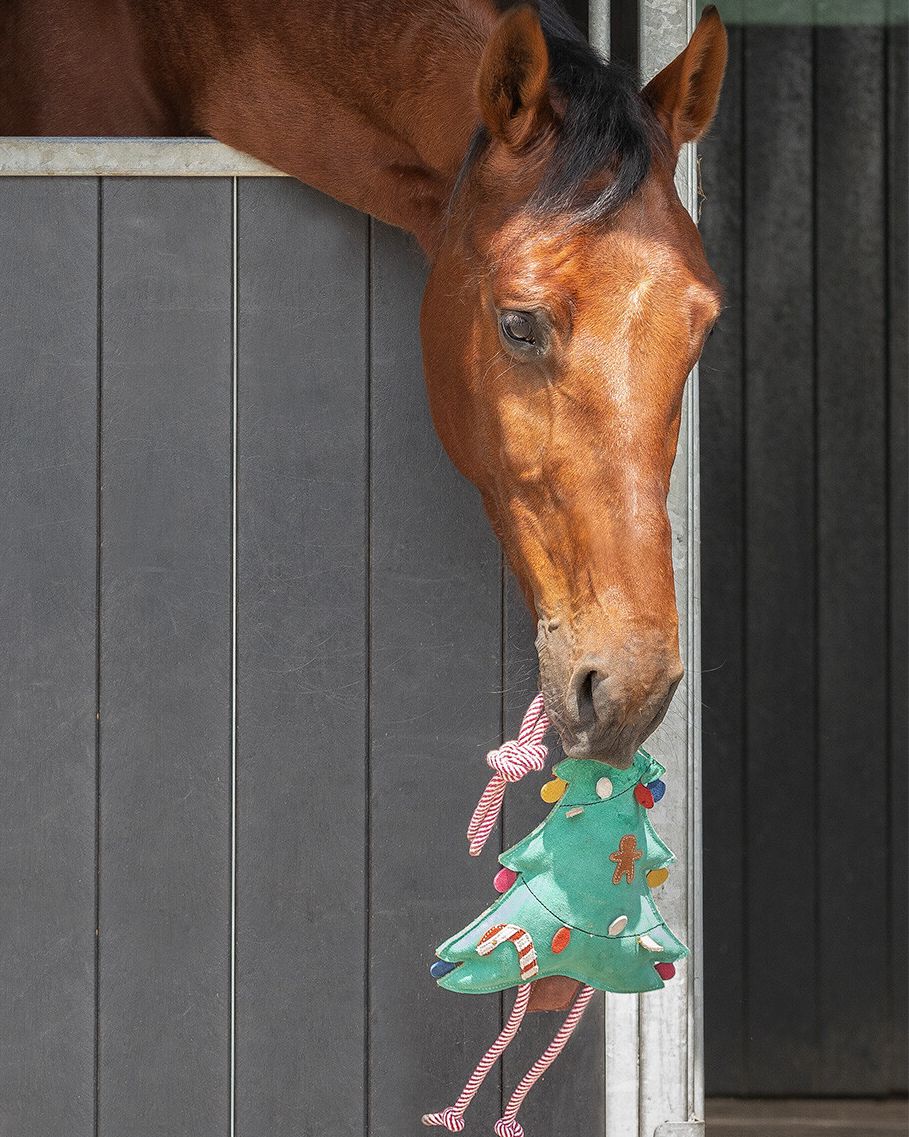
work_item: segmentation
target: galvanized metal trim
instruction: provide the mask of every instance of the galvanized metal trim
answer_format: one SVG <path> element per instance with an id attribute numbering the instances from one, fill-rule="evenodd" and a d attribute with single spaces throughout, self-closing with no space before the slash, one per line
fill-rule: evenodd
<path id="1" fill-rule="evenodd" d="M 636 997 L 606 995 L 606 1111 L 604 1137 L 704 1137 L 704 1122 L 685 1119 L 704 1117 L 702 993 L 701 761 L 698 401 L 698 377 L 696 368 L 687 385 L 680 436 L 669 499 L 680 626 L 680 645 L 686 673 L 664 722 L 647 746 L 671 773 L 671 791 L 661 809 L 660 831 L 679 855 L 681 867 L 660 906 L 669 924 L 687 938 L 691 953 L 676 979 L 663 991 Z M 685 47 L 696 21 L 695 0 L 638 0 L 640 72 L 645 82 Z M 697 175 L 695 148 L 685 146 L 675 175 L 679 196 L 696 218 Z M 608 7 L 591 0 L 602 26 Z"/>
<path id="2" fill-rule="evenodd" d="M 590 42 L 600 53 L 605 58 L 609 59 L 611 50 L 611 13 L 609 0 L 590 0 L 588 8 L 588 37 Z"/>
<path id="3" fill-rule="evenodd" d="M 53 138 L 9 137 L 0 139 L 0 176 L 204 177 L 282 177 L 286 175 L 258 160 L 211 139 L 138 138 Z"/>

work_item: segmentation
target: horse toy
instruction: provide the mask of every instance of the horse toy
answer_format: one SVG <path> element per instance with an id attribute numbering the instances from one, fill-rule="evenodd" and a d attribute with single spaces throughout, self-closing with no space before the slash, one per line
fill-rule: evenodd
<path id="1" fill-rule="evenodd" d="M 555 1038 L 517 1086 L 494 1130 L 497 1137 L 524 1137 L 516 1115 L 529 1091 L 567 1044 L 596 990 L 627 993 L 661 989 L 675 974 L 675 965 L 688 951 L 667 926 L 656 907 L 650 890 L 665 883 L 674 855 L 654 831 L 648 815 L 665 794 L 664 768 L 641 748 L 625 771 L 591 759 L 568 759 L 555 766 L 553 779 L 542 787 L 541 797 L 554 808 L 537 828 L 498 858 L 502 866 L 493 883 L 501 896 L 474 921 L 441 945 L 430 971 L 441 987 L 454 992 L 481 994 L 517 987 L 515 1002 L 504 1029 L 477 1066 L 454 1105 L 422 1117 L 423 1124 L 460 1132 L 464 1127 L 464 1113 L 492 1067 L 515 1036 L 527 1009 L 534 979 L 563 975 L 583 984 Z M 497 820 L 507 784 L 544 767 L 547 753 L 543 738 L 550 724 L 538 694 L 525 715 L 518 737 L 486 755 L 494 774 L 478 804 L 468 828 L 469 854 L 478 855 Z"/>

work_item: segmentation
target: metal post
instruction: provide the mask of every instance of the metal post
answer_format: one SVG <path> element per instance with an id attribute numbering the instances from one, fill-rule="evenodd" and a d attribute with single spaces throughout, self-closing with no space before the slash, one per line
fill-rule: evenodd
<path id="1" fill-rule="evenodd" d="M 704 1130 L 704 1085 L 703 1081 L 700 668 L 698 422 L 698 378 L 696 369 L 688 381 L 679 443 L 669 499 L 682 655 L 686 674 L 663 724 L 646 745 L 666 767 L 668 791 L 660 807 L 659 830 L 678 855 L 678 864 L 658 900 L 671 927 L 682 930 L 692 954 L 664 990 L 638 996 L 608 995 L 606 1007 L 606 1137 L 702 1137 Z M 640 74 L 645 83 L 685 47 L 695 23 L 695 0 L 639 0 Z M 696 217 L 696 156 L 694 146 L 684 147 L 676 176 L 680 198 Z M 597 42 L 609 23 L 609 0 L 590 0 L 590 28 L 598 48 L 609 44 Z"/>
<path id="2" fill-rule="evenodd" d="M 609 59 L 611 46 L 611 19 L 610 0 L 589 0 L 588 34 L 590 42 L 600 53 L 605 58 Z"/>

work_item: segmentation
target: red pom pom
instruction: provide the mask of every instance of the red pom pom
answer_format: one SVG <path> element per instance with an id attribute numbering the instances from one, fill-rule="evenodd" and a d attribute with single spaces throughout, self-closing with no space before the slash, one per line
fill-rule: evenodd
<path id="1" fill-rule="evenodd" d="M 654 965 L 654 967 L 659 976 L 665 981 L 672 979 L 676 975 L 676 970 L 674 966 L 671 962 L 661 962 Z"/>
<path id="2" fill-rule="evenodd" d="M 637 802 L 645 808 L 648 809 L 652 808 L 654 804 L 654 797 L 650 790 L 642 783 L 638 783 L 635 787 L 634 792 L 634 796 Z"/>

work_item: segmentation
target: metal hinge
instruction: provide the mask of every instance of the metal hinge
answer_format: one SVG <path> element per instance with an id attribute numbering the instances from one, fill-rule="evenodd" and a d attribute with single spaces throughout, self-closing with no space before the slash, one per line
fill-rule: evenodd
<path id="1" fill-rule="evenodd" d="M 692 1120 L 684 1122 L 664 1122 L 657 1127 L 654 1133 L 654 1137 L 705 1137 L 705 1122 L 701 1120 Z"/>

